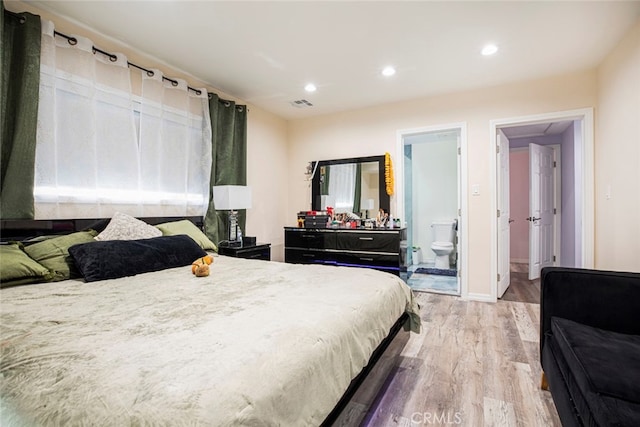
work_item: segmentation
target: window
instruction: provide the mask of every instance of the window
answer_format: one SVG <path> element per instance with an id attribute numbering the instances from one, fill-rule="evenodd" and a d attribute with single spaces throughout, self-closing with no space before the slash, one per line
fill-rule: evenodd
<path id="1" fill-rule="evenodd" d="M 100 53 L 94 54 L 91 40 L 76 36 L 77 44 L 72 46 L 64 39 L 54 36 L 52 23 L 43 21 L 40 94 L 36 154 L 35 202 L 36 218 L 86 218 L 111 217 L 117 210 L 139 216 L 170 216 L 203 215 L 207 209 L 211 163 L 211 130 L 206 89 L 199 95 L 187 88 L 186 82 L 178 80 L 176 86 L 164 80 L 160 71 L 154 70 L 152 77 L 144 73 L 136 86 L 138 93 L 134 95 L 132 88 L 132 76 L 125 56 L 117 53 L 115 61 Z"/>

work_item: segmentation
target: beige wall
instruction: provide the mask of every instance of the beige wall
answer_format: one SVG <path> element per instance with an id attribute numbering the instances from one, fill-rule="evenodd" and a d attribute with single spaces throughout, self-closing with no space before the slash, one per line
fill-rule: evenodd
<path id="1" fill-rule="evenodd" d="M 306 163 L 312 160 L 374 155 L 390 152 L 395 158 L 397 150 L 397 132 L 401 130 L 463 122 L 467 122 L 468 142 L 468 185 L 479 184 L 481 195 L 468 197 L 469 238 L 468 293 L 472 298 L 489 299 L 495 282 L 491 276 L 490 230 L 494 215 L 491 209 L 490 160 L 493 152 L 490 137 L 490 120 L 576 109 L 596 106 L 596 71 L 584 72 L 522 83 L 518 83 L 391 104 L 349 112 L 293 121 L 289 125 L 289 195 L 288 212 L 293 213 L 308 206 L 309 195 L 302 174 Z M 392 196 L 392 214 L 397 200 Z M 296 218 L 291 215 L 291 224 Z"/>
<path id="2" fill-rule="evenodd" d="M 603 269 L 640 271 L 640 22 L 608 56 L 598 69 L 597 75 L 598 91 L 598 108 L 596 116 L 595 164 L 595 260 L 596 268 Z M 610 191 L 610 199 L 606 196 Z"/>
<path id="3" fill-rule="evenodd" d="M 287 209 L 288 172 L 287 167 L 287 124 L 284 119 L 254 107 L 249 107 L 247 145 L 247 182 L 252 188 L 252 209 L 247 211 L 247 221 L 245 235 L 256 236 L 259 242 L 268 242 L 272 244 L 272 260 L 279 261 L 284 261 L 284 235 L 283 226 L 291 216 L 295 223 L 296 215 Z"/>

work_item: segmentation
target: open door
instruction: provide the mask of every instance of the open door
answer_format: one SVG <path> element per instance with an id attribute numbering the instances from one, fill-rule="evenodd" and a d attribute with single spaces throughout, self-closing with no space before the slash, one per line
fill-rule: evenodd
<path id="1" fill-rule="evenodd" d="M 509 141 L 503 131 L 498 128 L 496 141 L 499 160 L 499 164 L 497 180 L 498 188 L 497 194 L 498 236 L 497 246 L 498 256 L 498 288 L 497 297 L 500 298 L 506 291 L 510 283 L 510 220 L 509 157 Z"/>
<path id="2" fill-rule="evenodd" d="M 539 279 L 541 268 L 554 264 L 554 171 L 554 153 L 553 148 L 530 143 L 529 148 L 529 161 L 530 165 L 529 188 L 529 228 L 529 280 Z"/>

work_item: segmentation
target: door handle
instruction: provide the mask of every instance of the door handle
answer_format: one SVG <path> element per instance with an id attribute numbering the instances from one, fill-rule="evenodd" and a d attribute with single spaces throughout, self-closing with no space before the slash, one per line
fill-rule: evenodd
<path id="1" fill-rule="evenodd" d="M 541 219 L 542 218 L 531 217 L 527 217 L 526 220 L 531 221 L 536 221 Z"/>
<path id="2" fill-rule="evenodd" d="M 512 223 L 516 220 L 510 219 L 508 219 L 510 220 L 507 222 Z"/>

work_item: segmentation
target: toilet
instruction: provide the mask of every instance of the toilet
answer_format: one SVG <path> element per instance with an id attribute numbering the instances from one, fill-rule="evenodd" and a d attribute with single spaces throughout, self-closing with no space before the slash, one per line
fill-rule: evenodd
<path id="1" fill-rule="evenodd" d="M 431 248 L 436 255 L 435 264 L 435 268 L 440 269 L 450 269 L 450 256 L 454 249 L 455 225 L 455 221 L 445 221 L 433 222 L 431 225 L 433 232 L 434 239 Z"/>

